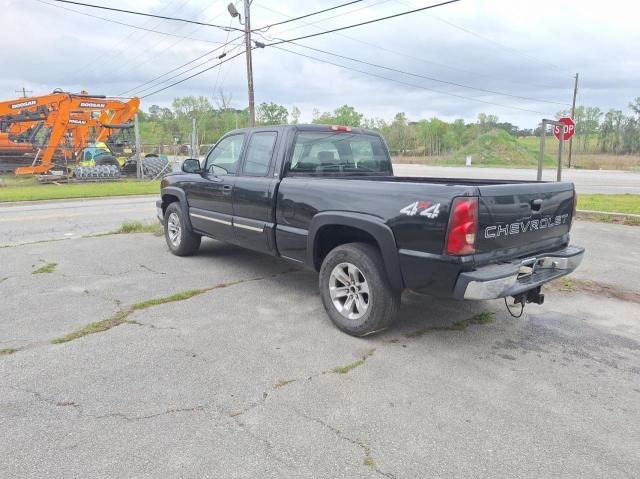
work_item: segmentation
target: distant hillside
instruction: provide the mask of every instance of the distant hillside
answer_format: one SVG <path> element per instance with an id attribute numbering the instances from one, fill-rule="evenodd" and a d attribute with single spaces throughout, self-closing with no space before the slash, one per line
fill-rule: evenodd
<path id="1" fill-rule="evenodd" d="M 452 155 L 453 164 L 464 164 L 467 156 L 472 156 L 472 165 L 483 166 L 516 166 L 520 167 L 531 166 L 536 166 L 538 162 L 539 150 L 531 146 L 519 142 L 517 138 L 502 130 L 495 130 L 481 136 L 459 151 Z M 545 164 L 551 165 L 555 162 L 551 156 L 545 154 Z"/>

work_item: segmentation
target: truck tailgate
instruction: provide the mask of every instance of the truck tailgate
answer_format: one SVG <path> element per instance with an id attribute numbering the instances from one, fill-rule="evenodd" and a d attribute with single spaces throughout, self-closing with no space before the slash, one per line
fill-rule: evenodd
<path id="1" fill-rule="evenodd" d="M 572 183 L 515 183 L 509 184 L 480 186 L 478 229 L 476 240 L 476 250 L 478 254 L 494 252 L 506 257 L 526 254 L 561 242 L 570 229 L 574 205 L 574 187 Z"/>

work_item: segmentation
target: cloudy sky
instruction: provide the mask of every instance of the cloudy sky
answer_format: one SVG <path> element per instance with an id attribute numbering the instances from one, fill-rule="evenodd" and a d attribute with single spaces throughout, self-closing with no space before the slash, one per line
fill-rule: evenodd
<path id="1" fill-rule="evenodd" d="M 462 0 L 457 3 L 297 42 L 306 46 L 407 72 L 413 76 L 374 67 L 289 44 L 282 47 L 317 59 L 308 58 L 273 48 L 254 51 L 254 66 L 256 102 L 276 102 L 290 108 L 295 104 L 302 112 L 302 120 L 311 120 L 312 110 L 329 111 L 342 104 L 351 104 L 368 117 L 389 119 L 402 110 L 410 120 L 433 117 L 474 120 L 480 112 L 496 114 L 501 119 L 528 128 L 570 104 L 575 71 L 580 73 L 579 104 L 627 110 L 628 101 L 640 95 L 640 5 L 636 2 L 617 0 L 602 1 Z M 247 106 L 246 69 L 243 55 L 181 84 L 154 94 L 157 90 L 216 63 L 215 57 L 226 51 L 228 59 L 243 48 L 239 39 L 194 63 L 152 82 L 155 78 L 201 56 L 239 35 L 214 28 L 101 10 L 43 0 L 0 0 L 0 73 L 0 99 L 11 99 L 22 86 L 41 95 L 56 88 L 110 95 L 152 94 L 143 100 L 143 109 L 153 104 L 168 105 L 175 96 L 202 95 L 213 98 L 220 89 L 230 96 L 233 107 Z M 254 38 L 266 42 L 303 36 L 434 4 L 438 0 L 366 0 L 326 13 L 272 27 Z M 225 8 L 229 0 L 83 0 L 90 3 L 237 27 Z M 347 2 L 343 0 L 253 0 L 252 27 L 259 27 Z M 434 81 L 425 77 L 501 93 L 490 93 Z M 344 69 L 318 60 L 348 66 L 362 72 Z M 162 82 L 192 67 L 196 68 L 167 82 Z M 114 21 L 148 29 L 142 31 Z"/>

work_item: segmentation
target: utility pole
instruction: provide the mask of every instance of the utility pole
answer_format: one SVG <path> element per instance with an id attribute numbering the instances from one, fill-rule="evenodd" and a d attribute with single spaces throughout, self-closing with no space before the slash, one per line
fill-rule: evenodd
<path id="1" fill-rule="evenodd" d="M 136 162 L 137 170 L 137 178 L 140 180 L 144 179 L 144 171 L 142 153 L 142 148 L 140 138 L 138 117 L 137 113 L 134 118 L 134 129 L 136 149 L 137 164 Z"/>
<path id="2" fill-rule="evenodd" d="M 197 139 L 196 120 L 194 117 L 192 120 L 191 148 L 191 158 L 195 158 L 198 159 L 199 155 L 197 151 Z"/>
<path id="3" fill-rule="evenodd" d="M 245 23 L 244 25 L 245 29 L 245 43 L 246 53 L 247 75 L 248 88 L 249 106 L 249 118 L 250 126 L 255 126 L 255 111 L 254 88 L 253 80 L 252 57 L 251 30 L 250 23 L 250 7 L 252 0 L 243 0 L 244 5 Z"/>
<path id="4" fill-rule="evenodd" d="M 575 81 L 574 86 L 572 106 L 571 113 L 571 118 L 575 121 L 575 115 L 576 99 L 578 87 L 578 72 L 575 75 Z M 568 167 L 571 168 L 572 154 L 572 147 L 573 135 L 569 140 L 568 164 Z"/>
<path id="5" fill-rule="evenodd" d="M 23 98 L 27 98 L 27 92 L 32 93 L 34 92 L 30 90 L 26 90 L 24 86 L 21 90 L 15 90 L 16 93 L 22 93 L 23 97 Z"/>
<path id="6" fill-rule="evenodd" d="M 245 40 L 247 72 L 248 94 L 249 100 L 249 122 L 250 126 L 255 126 L 255 111 L 254 88 L 253 80 L 252 57 L 252 48 L 250 14 L 250 7 L 253 0 L 243 0 L 244 6 L 244 13 L 245 17 L 243 24 L 241 14 L 237 10 L 234 3 L 229 3 L 227 7 L 229 14 L 234 18 L 238 17 L 240 24 L 244 25 L 245 36 Z"/>

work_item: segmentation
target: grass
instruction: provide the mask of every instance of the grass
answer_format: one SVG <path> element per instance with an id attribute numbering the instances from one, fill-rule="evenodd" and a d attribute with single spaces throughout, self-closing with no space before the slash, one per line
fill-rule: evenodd
<path id="1" fill-rule="evenodd" d="M 361 366 L 365 363 L 367 359 L 373 355 L 376 349 L 371 349 L 366 351 L 362 358 L 352 363 L 343 366 L 339 366 L 333 369 L 332 372 L 338 374 L 346 374 L 355 369 Z"/>
<path id="2" fill-rule="evenodd" d="M 591 194 L 589 195 L 578 195 L 578 210 L 584 210 L 599 211 L 626 214 L 640 214 L 640 195 L 634 194 Z"/>
<path id="3" fill-rule="evenodd" d="M 4 349 L 0 349 L 0 356 L 9 355 L 14 353 L 17 352 L 17 349 L 13 348 L 2 348 Z"/>
<path id="4" fill-rule="evenodd" d="M 0 189 L 0 202 L 32 201 L 39 200 L 64 199 L 99 197 L 137 195 L 158 194 L 160 189 L 160 181 L 147 181 L 125 180 L 120 182 L 90 183 L 76 183 L 53 185 L 41 185 L 32 177 L 22 177 L 6 176 L 2 178 L 6 186 Z"/>
<path id="5" fill-rule="evenodd" d="M 202 289 L 197 289 L 189 290 L 181 292 L 168 296 L 149 300 L 142 302 L 137 303 L 131 306 L 131 312 L 145 309 L 155 306 L 172 302 L 181 301 L 185 300 L 204 293 L 212 289 L 210 288 L 204 288 Z"/>
<path id="6" fill-rule="evenodd" d="M 275 388 L 278 389 L 282 388 L 291 383 L 295 381 L 295 379 L 288 379 L 290 380 L 285 379 L 281 379 L 277 381 L 275 385 Z"/>
<path id="7" fill-rule="evenodd" d="M 110 318 L 90 323 L 83 327 L 69 334 L 50 340 L 51 344 L 60 344 L 72 341 L 88 335 L 106 331 L 112 328 L 125 323 L 135 324 L 135 323 L 126 319 L 132 311 L 129 310 L 120 311 Z"/>
<path id="8" fill-rule="evenodd" d="M 49 342 L 52 344 L 60 344 L 75 340 L 91 334 L 103 332 L 125 323 L 130 324 L 141 324 L 127 319 L 133 312 L 147 309 L 154 306 L 178 301 L 182 301 L 215 289 L 219 289 L 251 280 L 241 280 L 233 282 L 219 284 L 208 288 L 188 290 L 168 296 L 153 299 L 133 304 L 130 308 L 119 311 L 111 317 L 106 319 L 90 323 L 79 329 L 68 334 L 54 339 Z"/>
<path id="9" fill-rule="evenodd" d="M 159 234 L 162 230 L 162 226 L 158 223 L 144 223 L 137 221 L 131 222 L 124 222 L 118 229 L 113 232 L 113 234 L 121 234 L 144 233 L 150 233 Z"/>
<path id="10" fill-rule="evenodd" d="M 41 267 L 33 271 L 32 274 L 48 274 L 53 272 L 57 266 L 57 263 L 56 263 L 50 262 L 52 263 L 48 263 Z"/>
<path id="11" fill-rule="evenodd" d="M 393 163 L 418 164 L 441 166 L 465 166 L 466 156 L 472 156 L 472 166 L 487 167 L 498 167 L 535 168 L 538 162 L 540 143 L 540 137 L 514 137 L 502 130 L 495 130 L 479 137 L 459 150 L 446 155 L 436 156 L 398 156 L 393 158 Z M 598 153 L 598 146 L 595 138 L 591 138 L 587 145 L 587 151 L 582 151 L 582 140 L 578 144 L 574 141 L 572 157 L 572 167 L 579 169 L 595 169 L 640 171 L 640 156 L 622 155 L 616 155 L 604 153 Z M 556 166 L 558 150 L 558 141 L 551 135 L 547 135 L 545 146 L 544 166 L 548 168 Z M 563 154 L 563 159 L 566 165 L 568 155 L 568 142 L 565 142 Z"/>
<path id="12" fill-rule="evenodd" d="M 370 456 L 366 456 L 363 462 L 363 465 L 367 466 L 373 469 L 375 469 L 378 467 L 377 466 L 374 459 Z"/>

